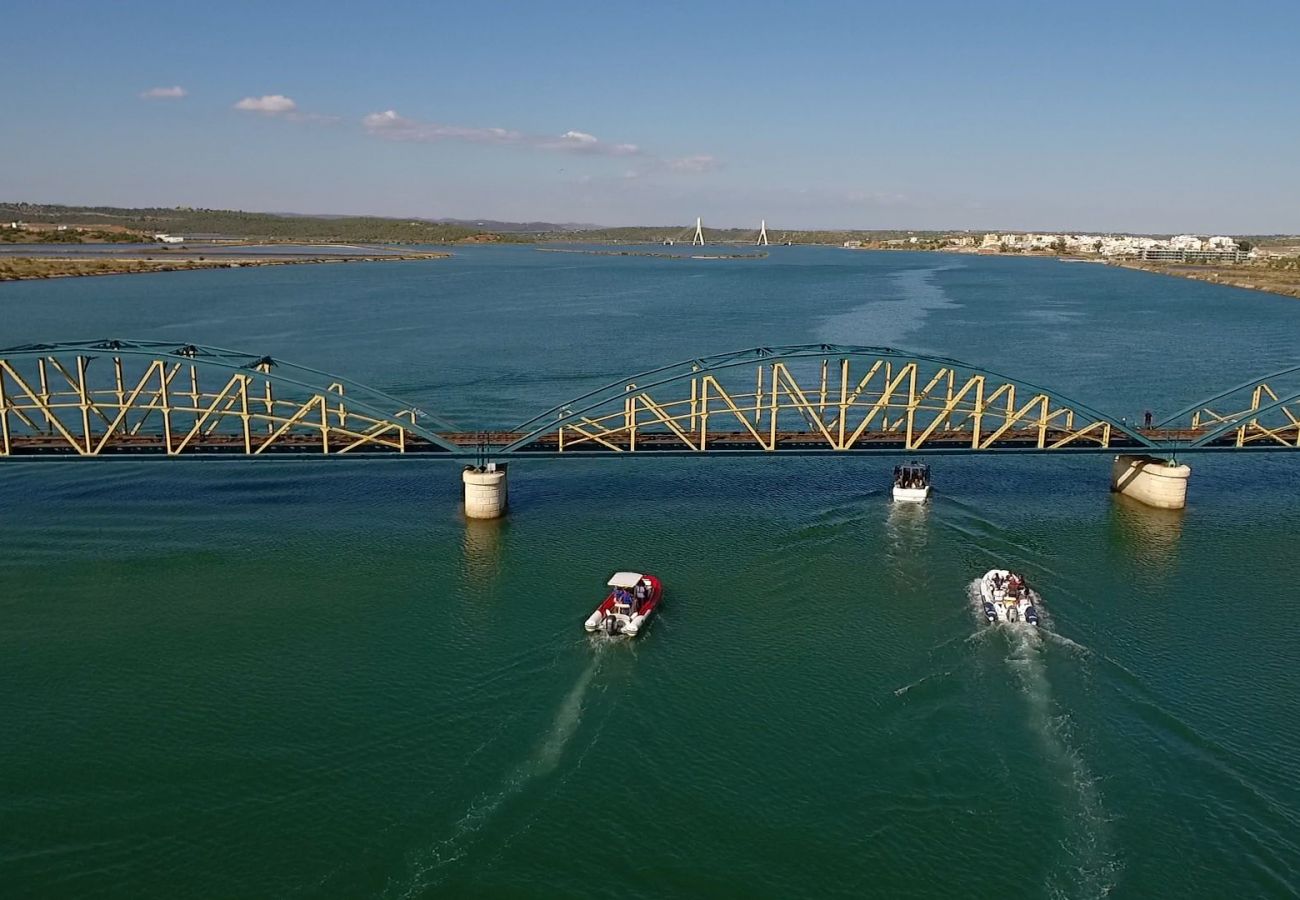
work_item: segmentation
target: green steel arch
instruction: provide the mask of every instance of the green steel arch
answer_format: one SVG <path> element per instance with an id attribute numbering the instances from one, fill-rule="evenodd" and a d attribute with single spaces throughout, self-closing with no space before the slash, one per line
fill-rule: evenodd
<path id="1" fill-rule="evenodd" d="M 859 382 L 851 404 L 821 402 L 826 390 L 827 371 L 825 364 L 833 360 L 841 365 L 840 376 L 848 378 L 850 363 L 884 366 L 887 373 L 910 370 L 905 394 L 885 385 L 886 407 L 905 410 L 911 430 L 905 450 L 922 449 L 914 440 L 917 409 L 979 420 L 990 414 L 1000 416 L 1003 425 L 1030 424 L 1025 414 L 1014 408 L 1014 398 L 1029 393 L 1042 412 L 1032 425 L 1041 431 L 1046 421 L 1054 435 L 1063 432 L 1068 440 L 1057 437 L 1050 449 L 1060 449 L 1076 441 L 1092 444 L 1103 434 L 1102 445 L 1160 451 L 1166 446 L 1123 421 L 1040 386 L 947 357 L 913 353 L 893 347 L 823 344 L 763 346 L 689 359 L 648 370 L 616 380 L 530 418 L 512 429 L 513 439 L 498 449 L 501 454 L 520 453 L 550 434 L 609 419 L 601 413 L 633 397 L 694 384 L 695 401 L 676 399 L 668 402 L 676 409 L 686 402 L 696 402 L 697 413 L 666 416 L 656 413 L 647 425 L 681 434 L 672 423 L 699 418 L 699 381 L 742 370 L 772 368 L 772 380 L 767 383 L 779 393 L 808 385 L 781 385 L 777 380 L 788 373 L 790 364 L 824 363 L 817 390 L 819 414 L 836 405 L 842 420 L 852 405 L 865 414 Z M 931 392 L 918 391 L 916 377 L 922 368 L 932 377 L 936 371 L 946 382 L 942 405 Z M 949 409 L 947 404 L 959 389 L 955 381 L 964 377 L 963 385 L 979 384 L 978 396 Z M 758 390 L 743 399 L 754 402 L 748 409 L 761 418 L 768 411 L 762 403 L 771 402 L 772 390 L 764 394 L 760 375 Z M 829 439 L 825 449 L 843 451 L 859 448 Z M 814 428 L 808 403 L 794 404 Z M 992 394 L 1001 406 L 980 408 Z M 994 449 L 993 443 L 985 447 L 974 439 L 970 449 Z M 1070 421 L 1068 427 L 1058 427 L 1050 421 L 1057 418 Z M 778 449 L 777 441 L 762 442 L 764 450 Z M 834 385 L 843 399 L 847 385 Z M 606 448 L 618 441 L 600 441 Z M 718 410 L 709 407 L 707 415 L 716 415 Z M 609 439 L 612 430 L 601 434 Z M 880 401 L 877 393 L 868 397 Z M 1087 420 L 1075 425 L 1075 418 Z M 1040 447 L 1049 449 L 1047 440 Z"/>
<path id="2" fill-rule="evenodd" d="M 171 432 L 170 416 L 181 412 L 201 422 L 190 427 L 215 430 L 222 421 L 242 415 L 255 417 L 268 428 L 284 426 L 285 433 L 304 428 L 355 434 L 348 426 L 351 420 L 376 433 L 398 434 L 403 446 L 408 435 L 443 452 L 457 452 L 461 449 L 438 433 L 460 431 L 453 424 L 375 388 L 267 355 L 189 343 L 108 339 L 26 344 L 0 350 L 0 403 L 5 407 L 4 423 L 6 446 L 14 423 L 66 437 L 72 449 L 94 456 L 124 436 L 113 429 L 132 426 L 131 438 L 139 435 L 140 423 L 131 423 L 132 406 L 147 417 L 160 411 L 158 425 Z M 199 386 L 199 373 L 213 373 L 224 379 L 228 390 L 217 400 Z M 299 410 L 317 406 L 323 425 L 278 414 L 277 406 L 286 404 Z M 266 407 L 267 412 L 241 413 L 230 408 L 240 404 Z M 189 389 L 172 383 L 182 368 L 190 374 Z M 387 447 L 390 443 L 371 436 L 360 444 Z M 111 369 L 90 364 L 101 357 L 113 360 Z M 156 383 L 135 375 L 142 371 L 157 374 Z M 247 388 L 254 383 L 261 390 L 250 401 Z M 191 398 L 191 408 L 174 402 L 176 398 Z M 153 434 L 159 426 L 153 424 L 145 434 Z M 331 416 L 341 424 L 331 426 Z"/>

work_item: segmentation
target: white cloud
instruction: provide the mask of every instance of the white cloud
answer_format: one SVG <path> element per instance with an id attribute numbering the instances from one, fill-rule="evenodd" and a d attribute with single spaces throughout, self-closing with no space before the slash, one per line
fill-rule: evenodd
<path id="1" fill-rule="evenodd" d="M 283 95 L 276 94 L 259 97 L 247 97 L 234 104 L 234 108 L 238 110 L 257 112 L 267 115 L 281 115 L 294 112 L 298 106 L 293 100 Z"/>
<path id="2" fill-rule="evenodd" d="M 582 154 L 613 156 L 636 156 L 642 154 L 638 145 L 627 143 L 610 143 L 602 141 L 588 133 L 570 130 L 556 139 L 540 139 L 537 145 L 543 149 Z"/>
<path id="3" fill-rule="evenodd" d="M 582 156 L 625 158 L 634 166 L 623 173 L 625 181 L 652 175 L 698 174 L 712 172 L 722 168 L 722 162 L 712 155 L 700 154 L 670 159 L 665 159 L 644 150 L 636 144 L 610 142 L 584 131 L 570 130 L 556 136 L 532 134 L 507 128 L 462 126 L 417 120 L 403 116 L 393 109 L 367 114 L 361 119 L 362 128 L 371 136 L 388 141 L 424 143 L 459 142 L 517 147 L 523 149 Z"/>
<path id="4" fill-rule="evenodd" d="M 694 174 L 703 173 L 718 170 L 722 164 L 713 156 L 705 154 L 695 155 L 668 160 L 667 164 L 670 171 L 677 173 Z"/>
<path id="5" fill-rule="evenodd" d="M 404 117 L 391 109 L 363 116 L 362 125 L 369 134 L 388 140 L 431 143 L 446 141 L 507 145 L 550 151 L 589 155 L 618 156 L 634 156 L 642 154 L 635 144 L 606 142 L 589 133 L 571 130 L 557 137 L 533 135 L 505 128 L 462 126 L 420 121 Z"/>
<path id="6" fill-rule="evenodd" d="M 179 99 L 183 98 L 187 95 L 187 91 L 183 88 L 179 86 L 172 86 L 170 87 L 155 87 L 143 92 L 139 96 L 143 99 Z"/>
<path id="7" fill-rule="evenodd" d="M 383 112 L 369 114 L 362 119 L 363 126 L 368 133 L 389 140 L 419 142 L 434 142 L 446 140 L 455 140 L 478 143 L 517 144 L 526 141 L 522 133 L 499 128 L 481 128 L 446 125 L 422 122 L 404 117 L 391 109 Z"/>

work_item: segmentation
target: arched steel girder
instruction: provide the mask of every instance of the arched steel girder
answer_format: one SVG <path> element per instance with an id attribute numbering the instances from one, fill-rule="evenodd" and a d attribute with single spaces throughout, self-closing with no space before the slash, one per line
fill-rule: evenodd
<path id="1" fill-rule="evenodd" d="M 20 345 L 0 350 L 0 360 L 56 358 L 62 355 L 77 355 L 89 358 L 104 355 L 184 364 L 231 373 L 254 370 L 257 378 L 288 389 L 332 396 L 338 395 L 340 386 L 346 396 L 348 409 L 388 423 L 450 452 L 462 450 L 419 421 L 423 420 L 445 431 L 460 431 L 455 425 L 375 388 L 308 367 L 262 355 L 212 346 L 172 342 L 103 339 Z"/>
<path id="2" fill-rule="evenodd" d="M 819 344 L 763 346 L 690 359 L 644 371 L 609 383 L 541 413 L 515 427 L 512 431 L 523 434 L 497 451 L 503 453 L 514 452 L 547 434 L 582 420 L 586 416 L 625 396 L 630 384 L 640 391 L 647 391 L 688 381 L 693 378 L 741 367 L 810 359 L 844 359 L 885 360 L 901 363 L 925 363 L 1030 390 L 1127 436 L 1136 446 L 1158 451 L 1166 448 L 1116 418 L 1028 381 L 1014 378 L 948 357 L 915 353 L 895 348 L 823 343 Z"/>
<path id="3" fill-rule="evenodd" d="M 1213 427 L 1186 444 L 1177 448 L 1181 450 L 1192 450 L 1211 447 L 1222 437 L 1235 431 L 1241 431 L 1244 439 L 1250 428 L 1255 427 L 1256 432 L 1253 436 L 1261 443 L 1266 439 L 1272 439 L 1280 445 L 1286 440 L 1277 433 L 1283 431 L 1295 431 L 1295 442 L 1286 445 L 1300 448 L 1300 422 L 1271 429 L 1266 426 L 1256 425 L 1259 417 L 1278 411 L 1287 412 L 1286 408 L 1292 404 L 1300 404 L 1300 390 L 1282 397 L 1270 404 L 1249 410 L 1249 417 L 1243 412 L 1239 418 L 1231 418 Z M 1205 401 L 1210 403 L 1243 388 L 1238 388 Z M 1247 383 L 1244 387 L 1252 387 L 1264 381 Z M 1300 370 L 1300 366 L 1292 370 L 1286 370 L 1283 374 Z M 1204 406 L 1190 407 L 1191 412 Z"/>
<path id="4" fill-rule="evenodd" d="M 1293 365 L 1241 383 L 1179 410 L 1157 423 L 1156 427 L 1161 428 L 1179 423 L 1188 417 L 1218 401 L 1235 394 L 1287 376 L 1300 374 L 1300 365 Z"/>

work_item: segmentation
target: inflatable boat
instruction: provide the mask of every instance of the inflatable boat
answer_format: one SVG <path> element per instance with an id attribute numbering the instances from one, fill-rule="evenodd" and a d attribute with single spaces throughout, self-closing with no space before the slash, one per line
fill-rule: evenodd
<path id="1" fill-rule="evenodd" d="M 985 619 L 991 624 L 1001 622 L 1022 623 L 1038 626 L 1038 613 L 1032 601 L 1032 593 L 1021 575 L 1003 569 L 996 569 L 986 572 L 979 583 Z"/>
<path id="2" fill-rule="evenodd" d="M 622 634 L 631 637 L 638 635 L 662 598 L 662 585 L 658 578 L 653 575 L 624 571 L 615 573 L 606 584 L 612 589 L 604 601 L 585 622 L 585 629 L 589 632 L 601 631 L 610 636 Z"/>

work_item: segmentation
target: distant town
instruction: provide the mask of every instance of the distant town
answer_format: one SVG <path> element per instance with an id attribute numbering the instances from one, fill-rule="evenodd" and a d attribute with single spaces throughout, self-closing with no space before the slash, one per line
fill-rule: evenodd
<path id="1" fill-rule="evenodd" d="M 883 245 L 903 248 L 940 249 L 974 253 L 1006 253 L 1029 252 L 1064 254 L 1153 261 L 1208 262 L 1241 262 L 1261 258 L 1261 251 L 1249 243 L 1227 236 L 1201 236 L 1186 234 L 1165 238 L 1119 234 L 1100 235 L 1060 233 L 987 233 L 980 237 L 969 234 L 948 235 L 938 238 L 911 237 L 890 239 L 874 244 L 860 240 L 845 240 L 843 247 L 854 249 Z"/>

